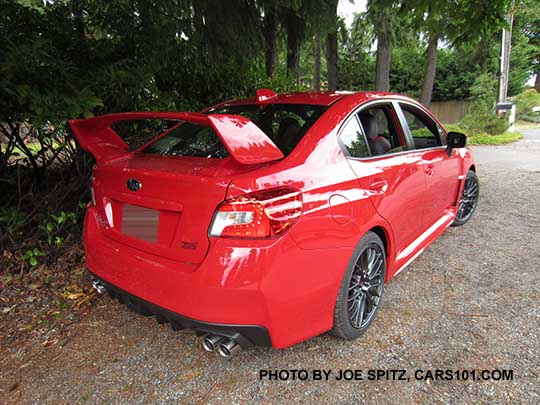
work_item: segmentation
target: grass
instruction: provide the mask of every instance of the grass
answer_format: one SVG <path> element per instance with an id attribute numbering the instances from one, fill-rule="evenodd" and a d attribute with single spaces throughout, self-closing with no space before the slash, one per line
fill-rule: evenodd
<path id="1" fill-rule="evenodd" d="M 462 128 L 456 124 L 447 124 L 445 126 L 448 131 L 454 131 L 463 133 L 467 135 L 467 145 L 499 145 L 511 143 L 517 141 L 524 136 L 519 132 L 511 132 L 507 131 L 501 134 L 492 135 L 485 133 L 478 133 L 474 134 Z"/>
<path id="2" fill-rule="evenodd" d="M 468 136 L 467 141 L 468 145 L 498 145 L 511 143 L 517 141 L 523 137 L 522 133 L 516 132 L 506 132 L 496 135 L 491 135 L 483 133 L 479 134 L 475 134 Z"/>
<path id="3" fill-rule="evenodd" d="M 521 129 L 540 129 L 540 123 L 536 123 L 528 121 L 526 121 L 518 119 L 515 124 L 516 129 L 520 130 Z"/>

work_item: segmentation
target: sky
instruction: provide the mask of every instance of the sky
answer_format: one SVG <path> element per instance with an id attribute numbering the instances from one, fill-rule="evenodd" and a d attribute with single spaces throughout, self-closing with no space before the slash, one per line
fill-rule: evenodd
<path id="1" fill-rule="evenodd" d="M 347 25 L 349 27 L 351 26 L 354 19 L 354 13 L 365 11 L 366 7 L 367 0 L 339 0 L 338 5 L 338 14 L 344 18 Z"/>

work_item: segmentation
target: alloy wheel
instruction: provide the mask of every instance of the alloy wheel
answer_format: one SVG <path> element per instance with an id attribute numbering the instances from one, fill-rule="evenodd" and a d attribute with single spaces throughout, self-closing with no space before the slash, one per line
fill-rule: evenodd
<path id="1" fill-rule="evenodd" d="M 376 244 L 370 244 L 362 253 L 356 262 L 349 285 L 347 305 L 349 318 L 352 326 L 357 329 L 362 328 L 371 321 L 381 300 L 383 286 L 384 254 L 380 246 Z"/>
<path id="2" fill-rule="evenodd" d="M 462 222 L 466 222 L 472 215 L 476 207 L 478 199 L 479 191 L 479 187 L 478 182 L 475 176 L 468 176 L 465 183 L 461 199 L 458 208 L 457 219 Z"/>

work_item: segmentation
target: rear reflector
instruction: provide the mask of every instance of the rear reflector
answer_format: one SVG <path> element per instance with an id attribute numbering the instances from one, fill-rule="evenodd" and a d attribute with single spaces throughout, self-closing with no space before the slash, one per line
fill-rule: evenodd
<path id="1" fill-rule="evenodd" d="M 234 198 L 226 201 L 217 208 L 210 230 L 210 236 L 244 238 L 264 238 L 276 236 L 286 231 L 302 214 L 302 196 L 299 190 L 289 187 L 281 187 L 247 194 L 243 196 Z"/>

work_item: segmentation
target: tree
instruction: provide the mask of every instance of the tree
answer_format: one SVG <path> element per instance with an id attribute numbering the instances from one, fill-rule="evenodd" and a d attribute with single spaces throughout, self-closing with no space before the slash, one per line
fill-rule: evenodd
<path id="1" fill-rule="evenodd" d="M 262 32 L 264 39 L 265 63 L 266 73 L 267 77 L 273 77 L 278 60 L 278 41 L 279 19 L 279 6 L 277 1 L 269 1 L 263 5 L 263 9 L 264 15 L 262 25 Z"/>
<path id="2" fill-rule="evenodd" d="M 313 38 L 313 53 L 314 63 L 313 86 L 313 91 L 320 91 L 321 87 L 321 40 L 320 33 L 316 32 Z"/>
<path id="3" fill-rule="evenodd" d="M 424 80 L 423 79 L 422 89 L 419 101 L 426 106 L 430 106 L 432 95 L 436 72 L 437 58 L 437 51 L 439 36 L 437 33 L 431 33 L 429 36 L 427 49 L 426 52 L 426 58 Z"/>
<path id="4" fill-rule="evenodd" d="M 336 91 L 338 84 L 338 49 L 337 26 L 338 26 L 337 19 L 337 10 L 338 0 L 330 0 L 330 11 L 331 25 L 326 37 L 326 56 L 327 68 L 328 90 L 331 91 Z"/>
<path id="5" fill-rule="evenodd" d="M 516 8 L 516 16 L 517 24 L 521 31 L 527 39 L 528 44 L 531 46 L 528 59 L 532 68 L 532 72 L 537 75 L 534 86 L 538 93 L 540 90 L 540 2 L 533 0 L 522 0 Z"/>
<path id="6" fill-rule="evenodd" d="M 458 0 L 451 2 L 444 0 L 410 0 L 402 10 L 402 12 L 411 13 L 416 28 L 423 31 L 428 39 L 427 43 L 425 71 L 420 100 L 425 106 L 430 105 L 436 72 L 437 58 L 437 47 L 440 39 L 447 39 L 454 45 L 467 42 L 477 42 L 480 37 L 488 35 L 501 29 L 505 23 L 506 10 L 510 5 L 511 0 Z"/>
<path id="7" fill-rule="evenodd" d="M 390 84 L 389 80 L 391 60 L 392 44 L 393 44 L 396 16 L 399 5 L 399 3 L 393 0 L 368 0 L 367 5 L 367 15 L 373 26 L 377 40 L 376 63 L 375 90 L 380 91 L 389 91 Z"/>
<path id="8" fill-rule="evenodd" d="M 344 23 L 340 24 L 339 33 L 339 37 L 340 41 L 338 49 L 338 62 L 340 86 L 353 90 L 366 90 L 374 88 L 375 59 L 370 51 L 374 38 L 373 27 L 368 18 L 365 12 L 356 14 L 351 27 L 349 31 Z"/>

